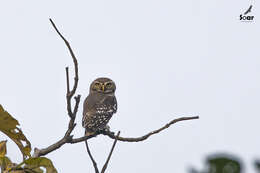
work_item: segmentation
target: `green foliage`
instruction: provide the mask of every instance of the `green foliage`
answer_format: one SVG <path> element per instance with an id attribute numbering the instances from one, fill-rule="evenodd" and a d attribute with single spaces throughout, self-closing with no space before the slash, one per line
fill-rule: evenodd
<path id="1" fill-rule="evenodd" d="M 6 149 L 6 144 L 7 140 L 3 141 L 1 141 L 0 144 L 0 157 L 1 157 L 5 156 L 7 152 Z"/>
<path id="2" fill-rule="evenodd" d="M 199 171 L 194 169 L 194 168 L 189 172 L 191 173 L 242 173 L 242 170 L 243 166 L 241 160 L 231 155 L 225 154 L 215 154 L 210 156 L 209 156 L 206 161 L 206 165 L 203 171 Z"/>
<path id="3" fill-rule="evenodd" d="M 30 155 L 31 149 L 31 145 L 23 133 L 22 130 L 17 127 L 19 125 L 18 121 L 14 118 L 7 112 L 5 111 L 1 105 L 0 106 L 0 131 L 7 135 L 8 137 L 16 143 L 23 155 L 24 160 L 27 157 L 31 157 L 31 153 Z M 24 142 L 26 143 L 24 146 L 22 142 Z"/>
<path id="4" fill-rule="evenodd" d="M 6 146 L 7 141 L 5 140 L 6 141 L 1 141 L 0 144 L 0 162 L 1 170 L 5 170 L 12 165 L 12 163 L 10 159 L 6 156 L 7 151 Z"/>
<path id="5" fill-rule="evenodd" d="M 46 169 L 46 173 L 57 173 L 57 171 L 50 160 L 48 158 L 44 157 L 39 157 L 37 158 L 30 158 L 24 161 L 16 167 L 19 168 L 21 168 L 23 165 L 23 168 L 29 169 L 35 171 L 33 172 L 42 173 L 44 172 L 40 169 L 38 168 L 43 167 Z"/>
<path id="6" fill-rule="evenodd" d="M 260 160 L 256 160 L 258 161 L 255 161 L 254 165 L 255 163 L 255 167 L 257 171 L 257 173 L 260 173 Z"/>
<path id="7" fill-rule="evenodd" d="M 192 173 L 241 173 L 245 172 L 243 169 L 243 164 L 241 160 L 241 159 L 231 155 L 222 153 L 223 154 L 214 154 L 209 156 L 206 160 L 206 164 L 203 170 L 201 171 L 198 170 L 194 168 L 191 168 L 189 172 Z M 254 163 L 256 173 L 260 173 L 260 160 L 256 160 Z"/>
<path id="8" fill-rule="evenodd" d="M 227 157 L 220 156 L 216 157 L 215 157 L 208 159 L 208 164 L 209 164 L 211 169 L 208 171 L 211 173 L 211 172 L 218 173 L 241 173 L 241 164 L 237 159 L 229 157 L 229 158 Z"/>
<path id="9" fill-rule="evenodd" d="M 6 146 L 7 140 L 3 141 L 0 141 L 0 162 L 1 172 L 4 173 L 43 173 L 42 167 L 46 169 L 46 173 L 57 173 L 57 171 L 50 160 L 48 158 L 42 157 L 32 158 L 31 155 L 31 145 L 28 139 L 26 138 L 21 129 L 18 128 L 19 122 L 3 109 L 3 108 L 0 104 L 0 131 L 7 135 L 10 139 L 16 143 L 20 150 L 23 156 L 23 162 L 18 165 L 16 163 L 12 163 L 12 161 L 6 156 L 7 152 L 7 148 Z M 24 146 L 22 142 L 26 142 Z"/>

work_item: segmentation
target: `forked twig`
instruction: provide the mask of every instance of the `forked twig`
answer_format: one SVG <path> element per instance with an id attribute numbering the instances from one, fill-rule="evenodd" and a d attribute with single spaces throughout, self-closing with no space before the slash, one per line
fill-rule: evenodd
<path id="1" fill-rule="evenodd" d="M 105 173 L 105 171 L 107 167 L 113 152 L 116 144 L 117 142 L 117 140 L 120 134 L 120 131 L 119 131 L 116 136 L 116 139 L 114 141 L 108 156 L 104 165 L 101 171 L 101 173 Z M 96 161 L 94 159 L 92 155 L 89 147 L 88 144 L 87 139 L 85 142 L 88 154 L 92 162 L 93 166 L 95 170 L 95 173 L 99 173 L 99 172 Z"/>
<path id="2" fill-rule="evenodd" d="M 115 139 L 109 154 L 107 159 L 102 169 L 101 173 L 104 173 L 108 165 L 109 161 L 111 157 L 116 144 L 119 136 L 120 135 L 120 131 L 119 131 L 116 136 L 116 139 Z"/>

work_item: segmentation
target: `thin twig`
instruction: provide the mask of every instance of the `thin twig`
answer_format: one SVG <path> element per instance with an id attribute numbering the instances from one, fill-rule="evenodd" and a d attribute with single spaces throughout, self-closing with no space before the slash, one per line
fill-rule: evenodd
<path id="1" fill-rule="evenodd" d="M 89 156 L 93 164 L 94 170 L 95 168 L 95 173 L 99 173 L 99 171 L 97 165 L 97 164 L 94 159 L 90 151 L 87 140 L 86 139 L 85 143 L 87 150 Z"/>
<path id="2" fill-rule="evenodd" d="M 69 67 L 67 67 L 65 68 L 66 72 L 66 79 L 67 89 L 67 93 L 71 92 L 70 91 L 69 77 Z"/>
<path id="3" fill-rule="evenodd" d="M 49 19 L 54 28 L 59 35 L 63 40 L 68 48 L 73 60 L 75 69 L 75 73 L 74 84 L 73 89 L 72 89 L 70 94 L 71 94 L 70 98 L 71 97 L 75 94 L 77 88 L 78 82 L 78 65 L 77 65 L 78 63 L 75 55 L 69 43 L 61 33 L 60 33 L 55 24 L 52 20 L 53 19 Z"/>
<path id="4" fill-rule="evenodd" d="M 74 107 L 73 114 L 74 115 L 76 116 L 78 109 L 80 101 L 80 99 L 81 95 L 77 95 L 79 96 L 74 97 L 75 101 L 76 102 Z"/>
<path id="5" fill-rule="evenodd" d="M 118 141 L 129 142 L 139 142 L 145 140 L 151 136 L 160 132 L 166 129 L 171 126 L 171 125 L 181 121 L 197 119 L 199 119 L 198 115 L 193 117 L 183 117 L 175 119 L 171 121 L 162 127 L 147 134 L 143 136 L 134 138 L 124 137 L 118 137 Z M 108 136 L 113 139 L 116 139 L 116 136 L 114 132 L 108 131 L 102 131 L 94 135 L 97 135 L 102 134 Z M 84 141 L 90 138 L 89 136 L 82 136 L 84 137 L 76 138 L 73 139 L 69 142 L 72 143 L 76 143 Z"/>
<path id="6" fill-rule="evenodd" d="M 60 32 L 57 28 L 55 24 L 52 20 L 53 19 L 49 19 L 52 25 L 60 37 L 62 38 L 66 45 L 69 50 L 70 53 L 73 60 L 75 72 L 74 83 L 73 87 L 71 91 L 67 92 L 67 104 L 69 116 L 72 117 L 74 116 L 71 110 L 71 99 L 75 93 L 78 85 L 78 79 L 79 81 L 78 72 L 78 63 L 74 53 L 69 43 L 65 38 Z"/>
<path id="7" fill-rule="evenodd" d="M 69 75 L 69 67 L 64 68 L 66 69 L 66 82 L 67 86 L 66 84 L 67 88 L 66 98 L 67 100 L 67 111 L 70 118 L 72 118 L 71 103 L 70 98 L 68 97 L 70 92 L 70 88 Z"/>
<path id="8" fill-rule="evenodd" d="M 108 157 L 102 169 L 101 173 L 104 173 L 108 165 L 109 161 L 111 157 L 116 144 L 119 136 L 120 135 L 120 131 L 119 130 L 116 136 L 116 139 L 115 139 L 111 149 Z"/>

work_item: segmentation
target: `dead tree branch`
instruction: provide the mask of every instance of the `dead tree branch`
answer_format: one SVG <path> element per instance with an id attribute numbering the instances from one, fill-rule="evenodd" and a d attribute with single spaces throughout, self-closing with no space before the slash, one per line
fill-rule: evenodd
<path id="1" fill-rule="evenodd" d="M 156 130 L 152 131 L 147 134 L 140 137 L 122 137 L 118 136 L 118 139 L 116 136 L 114 132 L 108 131 L 102 131 L 96 132 L 96 134 L 89 136 L 85 136 L 78 138 L 72 138 L 72 136 L 67 136 L 71 138 L 64 139 L 64 138 L 56 143 L 45 149 L 41 149 L 44 154 L 40 154 L 39 156 L 45 155 L 52 151 L 57 149 L 66 143 L 70 143 L 73 144 L 85 141 L 91 138 L 101 134 L 105 135 L 111 138 L 112 139 L 117 139 L 118 141 L 127 142 L 139 142 L 143 141 L 147 139 L 151 136 L 161 132 L 162 131 L 168 128 L 172 125 L 178 122 L 183 121 L 190 120 L 199 119 L 198 115 L 193 117 L 183 117 L 175 119 L 174 119 L 162 127 Z M 69 128 L 67 131 L 67 133 L 71 133 L 74 127 L 73 128 Z M 71 129 L 71 131 L 68 130 Z M 74 124 L 74 119 L 73 122 Z M 47 152 L 48 151 L 50 152 Z"/>
<path id="2" fill-rule="evenodd" d="M 104 173 L 107 167 L 113 152 L 118 139 L 120 134 L 120 130 L 117 134 L 111 149 L 107 159 L 102 169 L 101 173 Z"/>
<path id="3" fill-rule="evenodd" d="M 69 80 L 69 76 L 68 67 L 66 67 L 66 71 L 67 87 L 67 96 L 66 94 L 67 100 L 67 107 L 68 113 L 71 118 L 76 115 L 72 112 L 71 107 L 71 99 L 75 93 L 78 85 L 78 79 L 79 81 L 78 72 L 78 63 L 74 53 L 69 43 L 65 38 L 60 32 L 57 28 L 54 22 L 53 22 L 51 18 L 50 21 L 52 25 L 60 37 L 62 38 L 66 45 L 69 50 L 70 53 L 73 60 L 75 73 L 73 89 L 70 92 Z"/>
<path id="4" fill-rule="evenodd" d="M 138 142 L 143 141 L 150 137 L 151 136 L 160 132 L 168 128 L 172 125 L 178 122 L 188 120 L 199 119 L 199 116 L 195 116 L 193 117 L 183 117 L 175 119 L 171 121 L 162 127 L 147 134 L 143 136 L 134 138 L 124 137 L 118 137 L 117 141 L 128 142 Z M 98 132 L 96 135 L 102 134 L 108 136 L 113 139 L 116 139 L 116 136 L 114 132 L 108 131 L 100 131 L 102 132 Z M 70 143 L 76 143 L 84 141 L 90 138 L 89 136 L 82 136 L 84 137 L 76 138 L 71 140 Z"/>
<path id="5" fill-rule="evenodd" d="M 66 75 L 67 91 L 66 95 L 67 107 L 68 114 L 70 118 L 68 128 L 63 138 L 61 139 L 57 142 L 53 144 L 48 147 L 43 149 L 39 149 L 35 148 L 33 156 L 35 157 L 39 157 L 47 154 L 59 148 L 66 143 L 67 143 L 72 140 L 72 136 L 73 137 L 71 134 L 76 125 L 75 120 L 76 115 L 78 110 L 78 108 L 80 101 L 80 95 L 75 96 L 75 105 L 73 110 L 72 112 L 71 102 L 72 98 L 75 94 L 77 87 L 79 78 L 78 75 L 78 63 L 74 53 L 69 43 L 59 31 L 51 18 L 50 21 L 52 25 L 58 34 L 63 40 L 68 48 L 73 60 L 74 65 L 75 73 L 73 88 L 74 89 L 70 90 L 69 77 L 69 70 L 67 66 L 66 69 Z"/>
<path id="6" fill-rule="evenodd" d="M 99 173 L 99 171 L 97 165 L 97 164 L 94 159 L 89 148 L 87 140 L 86 139 L 85 143 L 87 150 L 89 156 L 92 162 L 93 166 L 95 170 L 95 173 Z"/>
<path id="7" fill-rule="evenodd" d="M 101 173 L 105 173 L 105 171 L 107 167 L 113 152 L 116 144 L 117 142 L 117 140 L 120 134 L 120 131 L 119 131 L 116 136 L 116 139 L 114 141 L 108 156 L 106 161 L 101 171 Z M 92 155 L 89 147 L 88 144 L 87 139 L 85 142 L 88 154 L 92 162 L 93 166 L 95 170 L 95 173 L 100 173 L 98 169 L 97 164 Z"/>

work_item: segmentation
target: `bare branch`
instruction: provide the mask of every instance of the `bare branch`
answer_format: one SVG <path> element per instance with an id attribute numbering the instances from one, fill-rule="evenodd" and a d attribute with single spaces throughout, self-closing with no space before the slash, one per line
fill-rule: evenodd
<path id="1" fill-rule="evenodd" d="M 124 137 L 118 137 L 118 141 L 129 142 L 139 142 L 145 140 L 150 137 L 150 136 L 158 133 L 162 131 L 171 126 L 171 125 L 181 121 L 197 119 L 199 119 L 198 115 L 193 117 L 183 117 L 175 119 L 171 121 L 162 127 L 147 134 L 143 136 L 134 138 Z M 116 139 L 116 136 L 114 132 L 108 131 L 102 131 L 100 132 L 99 132 L 94 135 L 95 136 L 101 134 L 108 136 L 113 139 Z M 76 143 L 84 141 L 92 137 L 94 137 L 92 136 L 83 136 L 83 137 L 71 139 L 70 143 Z"/>
<path id="2" fill-rule="evenodd" d="M 164 126 L 145 135 L 140 137 L 134 138 L 128 138 L 118 137 L 119 142 L 120 141 L 127 142 L 138 142 L 143 141 L 150 137 L 150 136 L 158 133 L 166 129 L 171 126 L 171 125 L 176 123 L 180 121 L 196 119 L 200 118 L 197 116 L 193 117 L 184 117 L 176 119 L 173 120 L 168 123 Z M 105 131 L 103 134 L 108 136 L 113 139 L 116 139 L 116 137 L 113 132 L 111 132 Z"/>
<path id="3" fill-rule="evenodd" d="M 78 78 L 78 63 L 74 53 L 69 43 L 61 33 L 60 33 L 55 24 L 52 20 L 53 19 L 49 19 L 54 28 L 61 38 L 62 38 L 66 45 L 69 50 L 70 53 L 72 57 L 74 63 L 75 71 L 74 84 L 73 88 L 70 93 L 70 97 L 72 97 L 75 93 L 77 88 L 79 76 Z"/>
<path id="4" fill-rule="evenodd" d="M 49 19 L 52 25 L 60 37 L 62 38 L 65 43 L 67 47 L 68 48 L 73 60 L 75 72 L 74 82 L 73 89 L 71 90 L 72 91 L 66 90 L 70 92 L 67 92 L 67 98 L 68 112 L 70 117 L 74 116 L 73 115 L 72 111 L 71 110 L 71 99 L 75 93 L 78 85 L 78 79 L 79 81 L 78 72 L 78 63 L 74 53 L 69 43 L 65 38 L 60 32 L 57 28 L 55 24 L 52 20 L 53 19 Z M 67 86 L 69 86 L 68 79 L 68 75 L 67 78 Z M 67 88 L 68 90 L 68 87 Z"/>
<path id="5" fill-rule="evenodd" d="M 117 140 L 120 134 L 120 131 L 119 131 L 116 136 L 116 138 L 113 143 L 112 147 L 105 163 L 102 169 L 101 173 L 104 173 L 107 167 L 113 152 L 116 144 L 117 142 Z M 92 162 L 93 166 L 95 170 L 95 173 L 99 173 L 98 166 L 97 168 L 97 164 L 92 155 L 89 147 L 88 144 L 87 139 L 85 142 L 88 154 Z"/>
<path id="6" fill-rule="evenodd" d="M 66 98 L 67 104 L 67 108 L 68 114 L 70 117 L 68 128 L 63 138 L 61 139 L 57 142 L 53 144 L 46 148 L 42 149 L 38 149 L 36 148 L 34 153 L 33 156 L 35 157 L 39 157 L 47 154 L 59 148 L 66 143 L 70 143 L 68 142 L 71 141 L 73 136 L 71 136 L 71 134 L 76 125 L 74 122 L 75 122 L 76 115 L 78 110 L 78 108 L 80 101 L 80 95 L 77 95 L 75 98 L 75 105 L 72 113 L 71 102 L 71 100 L 75 93 L 78 85 L 78 79 L 79 81 L 78 74 L 78 64 L 77 60 L 69 43 L 60 32 L 57 28 L 51 18 L 50 21 L 52 25 L 58 34 L 63 40 L 68 48 L 71 55 L 74 63 L 75 74 L 73 88 L 70 92 L 69 75 L 68 67 L 66 67 L 66 75 L 67 91 Z"/>
<path id="7" fill-rule="evenodd" d="M 120 135 L 120 131 L 119 130 L 116 136 L 116 139 L 115 139 L 111 149 L 108 157 L 102 169 L 101 173 L 104 173 L 108 165 L 109 161 L 111 157 L 116 144 L 119 136 Z"/>
<path id="8" fill-rule="evenodd" d="M 95 168 L 95 173 L 99 173 L 99 171 L 97 165 L 97 164 L 94 159 L 90 151 L 87 140 L 86 139 L 85 143 L 87 150 L 89 156 L 93 164 L 94 170 Z"/>

